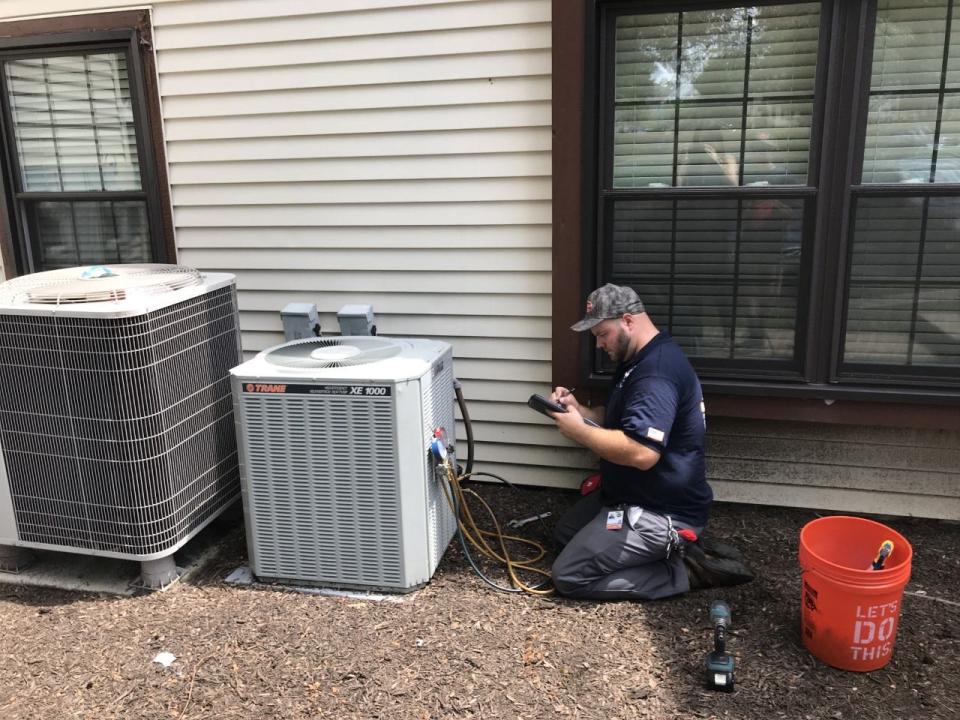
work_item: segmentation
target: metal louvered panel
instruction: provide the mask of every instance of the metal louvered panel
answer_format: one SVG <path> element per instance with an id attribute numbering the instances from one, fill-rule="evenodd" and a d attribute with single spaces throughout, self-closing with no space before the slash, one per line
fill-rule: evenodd
<path id="1" fill-rule="evenodd" d="M 256 575 L 273 579 L 350 586 L 402 587 L 403 573 L 398 465 L 394 445 L 396 429 L 392 397 L 354 399 L 342 396 L 242 393 L 244 425 L 240 434 L 246 448 L 245 486 L 251 549 Z"/>
<path id="2" fill-rule="evenodd" d="M 315 341 L 297 340 L 264 351 L 231 371 L 235 404 L 249 555 L 254 574 L 268 580 L 333 587 L 409 591 L 429 581 L 454 531 L 453 518 L 432 469 L 429 452 L 432 431 L 437 425 L 453 430 L 452 352 L 449 345 L 435 340 L 381 339 L 397 351 L 355 367 L 296 368 L 270 361 L 278 354 L 300 360 L 312 355 Z M 340 338 L 343 347 L 364 350 L 357 338 Z"/>
<path id="3" fill-rule="evenodd" d="M 142 560 L 168 555 L 237 498 L 240 487 L 228 369 L 240 362 L 236 300 L 232 281 L 229 285 L 134 316 L 0 314 L 0 363 L 7 386 L 18 390 L 0 393 L 0 435 L 19 538 L 25 543 Z"/>
<path id="4" fill-rule="evenodd" d="M 429 447 L 435 428 L 442 427 L 446 432 L 449 443 L 455 440 L 454 395 L 452 359 L 446 355 L 439 366 L 440 371 L 432 377 L 432 382 L 424 387 L 422 402 L 424 417 L 424 429 L 425 445 Z M 456 521 L 446 496 L 440 483 L 447 481 L 433 463 L 429 462 L 426 466 L 426 475 L 429 552 L 429 566 L 431 571 L 436 568 L 456 528 Z"/>

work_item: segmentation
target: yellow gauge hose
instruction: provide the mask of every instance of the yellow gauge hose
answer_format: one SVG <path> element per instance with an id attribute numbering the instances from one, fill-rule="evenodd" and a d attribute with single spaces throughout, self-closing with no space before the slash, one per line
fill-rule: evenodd
<path id="1" fill-rule="evenodd" d="M 461 482 L 470 478 L 470 473 L 458 476 L 449 460 L 444 460 L 441 466 L 446 476 L 446 482 L 441 484 L 445 496 L 456 518 L 466 554 L 475 571 L 489 584 L 499 589 L 511 592 L 525 592 L 530 594 L 546 596 L 555 592 L 552 587 L 530 585 L 521 579 L 520 572 L 535 573 L 546 577 L 549 585 L 550 571 L 532 565 L 546 556 L 546 549 L 535 541 L 513 535 L 504 534 L 493 510 L 474 490 L 462 488 Z M 497 585 L 484 575 L 470 557 L 467 543 L 474 547 L 481 555 L 504 566 L 512 584 L 512 588 L 505 588 Z M 477 524 L 466 498 L 468 494 L 482 506 L 494 527 L 493 531 L 481 529 Z M 535 556 L 520 560 L 512 558 L 507 543 L 516 543 L 536 551 Z M 488 542 L 488 538 L 496 540 L 499 552 Z"/>

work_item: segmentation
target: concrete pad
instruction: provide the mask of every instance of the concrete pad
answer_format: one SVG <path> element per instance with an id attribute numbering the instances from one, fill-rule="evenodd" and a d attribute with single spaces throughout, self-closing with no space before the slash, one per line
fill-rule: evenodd
<path id="1" fill-rule="evenodd" d="M 0 583 L 53 588 L 65 590 L 128 596 L 138 591 L 133 585 L 140 573 L 140 566 L 138 562 L 31 549 L 35 559 L 30 565 L 16 573 L 0 572 Z"/>
<path id="2" fill-rule="evenodd" d="M 380 602 L 402 603 L 408 598 L 416 594 L 416 592 L 399 595 L 376 593 L 353 590 L 342 590 L 330 588 L 311 587 L 295 585 L 263 583 L 256 579 L 249 567 L 241 566 L 229 573 L 224 580 L 226 583 L 239 586 L 248 586 L 263 589 L 278 589 L 306 594 Z"/>
<path id="3" fill-rule="evenodd" d="M 189 577 L 215 556 L 222 542 L 238 523 L 242 523 L 242 515 L 231 507 L 225 514 L 212 523 L 174 554 L 179 577 L 171 583 L 158 590 L 147 588 L 140 584 L 141 562 L 73 553 L 51 551 L 28 548 L 34 559 L 30 565 L 15 572 L 0 572 L 0 583 L 52 588 L 64 590 L 126 596 L 145 591 L 166 591 Z"/>

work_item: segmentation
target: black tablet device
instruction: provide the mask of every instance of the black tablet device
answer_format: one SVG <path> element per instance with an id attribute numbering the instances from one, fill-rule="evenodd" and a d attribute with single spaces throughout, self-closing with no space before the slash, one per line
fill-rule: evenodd
<path id="1" fill-rule="evenodd" d="M 528 400 L 528 405 L 533 409 L 549 417 L 548 411 L 560 413 L 564 413 L 568 411 L 566 407 L 550 400 L 538 394 L 532 394 Z M 599 424 L 588 418 L 583 418 L 584 423 L 592 427 L 601 427 Z"/>
<path id="2" fill-rule="evenodd" d="M 532 394 L 528 401 L 528 405 L 533 409 L 545 415 L 548 415 L 548 411 L 553 412 L 562 413 L 567 412 L 567 408 L 560 404 L 554 402 L 538 394 Z"/>

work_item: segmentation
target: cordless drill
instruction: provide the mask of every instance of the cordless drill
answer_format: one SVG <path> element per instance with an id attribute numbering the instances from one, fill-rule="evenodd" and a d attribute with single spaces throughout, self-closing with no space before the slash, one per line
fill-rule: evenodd
<path id="1" fill-rule="evenodd" d="M 726 640 L 727 630 L 731 623 L 731 615 L 729 607 L 725 602 L 718 600 L 712 603 L 710 610 L 711 621 L 714 627 L 714 649 L 706 658 L 706 666 L 707 688 L 732 692 L 734 688 L 734 657 L 726 652 Z"/>

